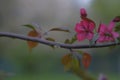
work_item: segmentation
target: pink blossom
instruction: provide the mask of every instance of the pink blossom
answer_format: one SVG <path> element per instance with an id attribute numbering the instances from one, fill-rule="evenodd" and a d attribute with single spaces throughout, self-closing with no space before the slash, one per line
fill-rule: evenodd
<path id="1" fill-rule="evenodd" d="M 83 8 L 80 9 L 80 13 L 82 20 L 81 22 L 80 20 L 80 22 L 76 24 L 75 29 L 75 30 L 77 33 L 77 38 L 80 42 L 81 41 L 85 39 L 91 40 L 92 39 L 94 34 L 93 31 L 95 27 L 95 25 L 94 21 L 90 20 L 92 19 L 87 18 L 87 13 L 85 9 Z"/>
<path id="2" fill-rule="evenodd" d="M 109 22 L 111 23 L 107 26 L 104 24 L 100 24 L 98 31 L 99 35 L 99 37 L 97 41 L 98 42 L 106 42 L 113 41 L 111 42 L 115 41 L 115 39 L 119 37 L 119 34 L 112 29 L 115 27 L 115 22 Z"/>
<path id="3" fill-rule="evenodd" d="M 80 42 L 81 41 L 85 39 L 91 40 L 92 39 L 94 34 L 93 31 L 95 27 L 95 24 L 93 22 L 85 20 L 80 21 L 82 22 L 76 24 L 75 29 L 75 30 L 77 33 L 77 38 Z"/>

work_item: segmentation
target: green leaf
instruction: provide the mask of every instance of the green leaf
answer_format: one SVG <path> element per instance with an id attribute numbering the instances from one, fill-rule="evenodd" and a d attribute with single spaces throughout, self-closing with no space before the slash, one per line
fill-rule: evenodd
<path id="1" fill-rule="evenodd" d="M 61 31 L 65 32 L 69 32 L 71 31 L 67 28 L 69 27 L 56 27 L 58 28 L 53 28 L 48 31 Z"/>
<path id="2" fill-rule="evenodd" d="M 79 50 L 75 51 L 80 54 L 80 55 L 84 53 L 83 51 Z"/>
<path id="3" fill-rule="evenodd" d="M 63 56 L 61 61 L 64 66 L 64 70 L 67 71 L 69 71 L 71 69 L 72 65 L 72 56 L 70 52 L 69 54 L 67 54 Z"/>
<path id="4" fill-rule="evenodd" d="M 48 38 L 44 38 L 49 41 L 55 42 L 55 39 L 54 39 L 50 37 L 46 37 Z M 54 50 L 55 47 L 53 44 L 53 47 L 51 44 L 50 48 L 51 46 Z"/>
<path id="5" fill-rule="evenodd" d="M 71 40 L 71 44 L 75 42 L 77 40 L 76 35 L 74 35 Z"/>
<path id="6" fill-rule="evenodd" d="M 72 44 L 73 43 L 77 40 L 76 36 L 73 36 L 71 40 L 69 39 L 67 39 L 63 42 L 67 44 Z"/>
<path id="7" fill-rule="evenodd" d="M 118 32 L 120 31 L 120 24 L 115 27 L 115 31 Z"/>
<path id="8" fill-rule="evenodd" d="M 64 43 L 69 44 L 70 44 L 70 40 L 68 39 L 67 38 L 64 42 Z"/>
<path id="9" fill-rule="evenodd" d="M 31 30 L 35 30 L 35 27 L 34 26 L 30 24 L 25 24 L 27 25 L 23 25 L 23 26 L 33 29 Z"/>
<path id="10" fill-rule="evenodd" d="M 72 66 L 74 70 L 78 70 L 80 67 L 80 61 L 75 57 L 73 57 L 72 62 Z"/>
<path id="11" fill-rule="evenodd" d="M 46 37 L 48 38 L 44 38 L 49 41 L 55 42 L 55 39 L 54 39 L 50 37 Z"/>

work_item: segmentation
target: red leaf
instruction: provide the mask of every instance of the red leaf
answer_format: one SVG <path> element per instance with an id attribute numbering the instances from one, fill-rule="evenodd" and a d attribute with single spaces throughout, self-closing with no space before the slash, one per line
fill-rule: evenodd
<path id="1" fill-rule="evenodd" d="M 91 60 L 92 58 L 90 54 L 86 53 L 84 53 L 82 57 L 82 63 L 85 69 L 88 69 L 89 65 L 90 67 Z"/>
<path id="2" fill-rule="evenodd" d="M 63 56 L 62 59 L 62 64 L 64 65 L 64 69 L 65 71 L 69 71 L 72 67 L 72 55 L 71 54 L 67 54 Z"/>
<path id="3" fill-rule="evenodd" d="M 39 37 L 41 35 L 35 30 L 33 30 L 29 32 L 28 35 L 28 36 L 33 37 Z M 38 45 L 38 43 L 37 42 L 29 41 L 27 41 L 30 51 L 32 51 L 30 50 Z"/>
<path id="4" fill-rule="evenodd" d="M 72 59 L 72 58 L 71 54 L 67 54 L 65 55 L 64 55 L 62 59 L 62 64 L 64 65 L 68 65 L 66 64 L 71 63 Z"/>

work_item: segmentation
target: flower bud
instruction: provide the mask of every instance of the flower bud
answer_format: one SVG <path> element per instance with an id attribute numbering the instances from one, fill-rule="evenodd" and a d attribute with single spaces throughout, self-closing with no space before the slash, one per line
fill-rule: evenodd
<path id="1" fill-rule="evenodd" d="M 116 16 L 113 20 L 113 22 L 120 22 L 120 16 Z"/>
<path id="2" fill-rule="evenodd" d="M 87 17 L 87 14 L 85 9 L 83 7 L 82 9 L 81 7 L 80 12 L 81 17 Z"/>

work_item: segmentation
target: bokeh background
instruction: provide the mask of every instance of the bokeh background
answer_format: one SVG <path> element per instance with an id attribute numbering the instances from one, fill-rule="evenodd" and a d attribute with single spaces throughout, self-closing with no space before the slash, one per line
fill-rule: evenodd
<path id="1" fill-rule="evenodd" d="M 22 26 L 22 25 L 27 24 L 36 24 L 40 26 L 41 26 L 43 31 L 46 31 L 51 28 L 56 27 L 68 26 L 73 32 L 74 34 L 74 25 L 75 27 L 76 22 L 80 21 L 79 9 L 84 7 L 87 10 L 89 18 L 93 19 L 96 23 L 97 27 L 98 26 L 100 22 L 104 22 L 105 24 L 109 24 L 110 21 L 116 16 L 120 15 L 120 9 L 119 3 L 120 5 L 120 0 L 0 0 L 0 31 L 4 31 L 22 34 L 25 35 L 31 30 Z M 31 54 L 29 53 L 28 48 L 26 41 L 16 39 L 4 38 L 0 38 L 0 80 L 53 80 L 79 80 L 79 78 L 71 73 L 69 72 L 65 72 L 61 63 L 61 59 L 62 57 L 65 53 L 69 53 L 69 51 L 64 49 L 59 48 L 53 49 L 51 47 L 41 44 L 40 43 L 38 47 L 34 48 Z M 98 77 L 101 73 L 106 75 L 109 79 L 110 80 L 119 80 L 120 78 L 120 46 L 115 47 L 117 48 L 112 49 L 106 48 L 88 49 L 84 49 L 84 51 L 91 53 L 93 60 L 88 71 L 92 74 Z M 49 34 L 49 35 L 53 37 L 60 42 L 61 42 L 66 38 L 72 37 L 70 36 L 72 35 L 65 33 L 57 32 L 53 32 Z M 80 44 L 84 43 L 86 42 L 82 42 Z"/>

